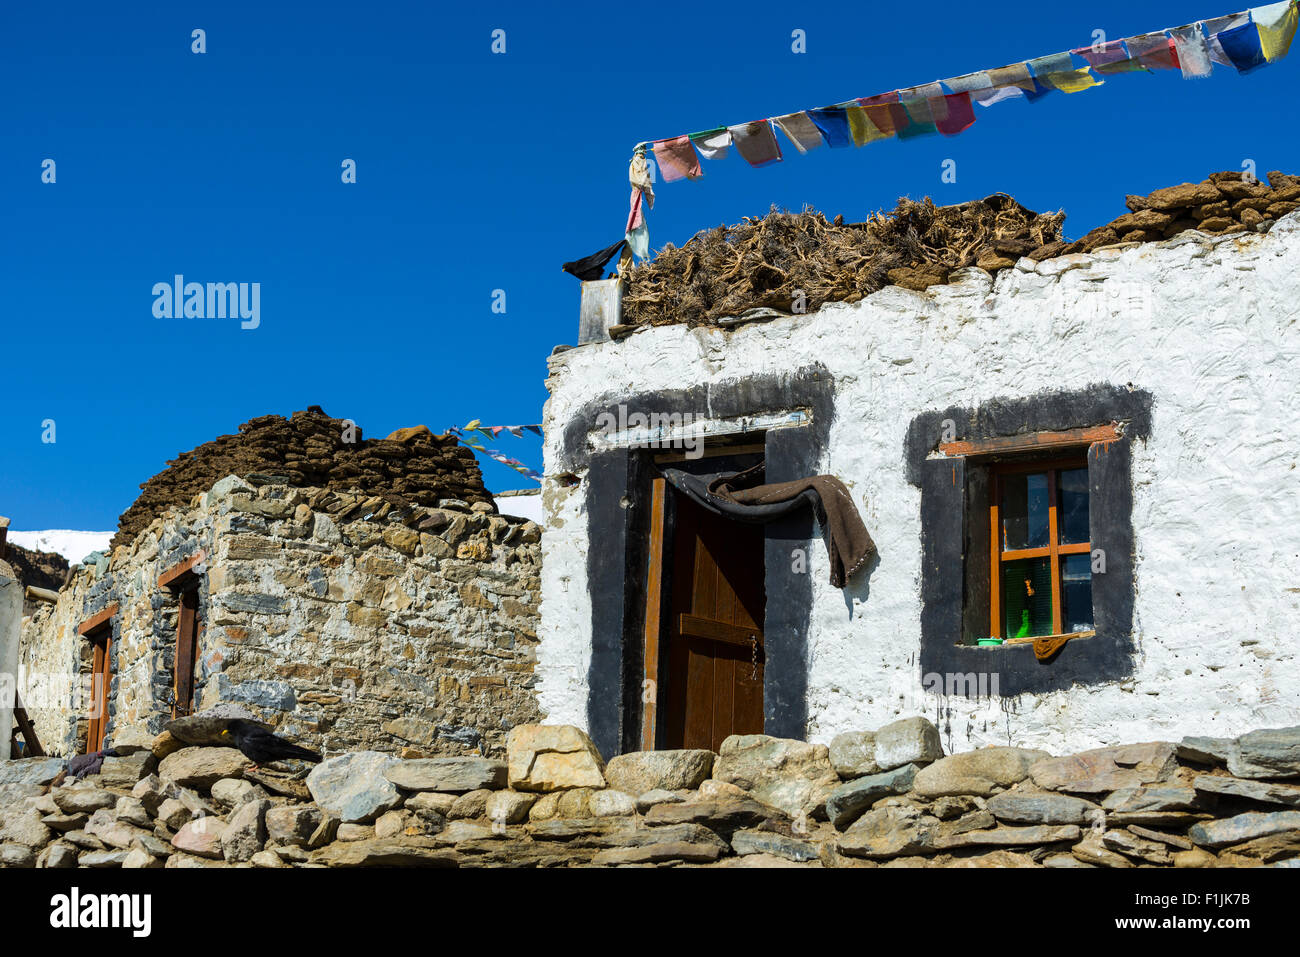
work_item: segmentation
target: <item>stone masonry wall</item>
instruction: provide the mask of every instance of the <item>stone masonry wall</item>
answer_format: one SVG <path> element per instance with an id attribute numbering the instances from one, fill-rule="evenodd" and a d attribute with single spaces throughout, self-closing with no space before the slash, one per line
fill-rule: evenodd
<path id="1" fill-rule="evenodd" d="M 442 507 L 396 506 L 379 496 L 272 484 L 256 486 L 230 475 L 184 508 L 173 508 L 154 520 L 132 542 L 83 565 L 53 606 L 44 606 L 25 622 L 20 683 L 43 745 L 53 754 L 71 754 L 85 746 L 87 694 L 74 701 L 74 681 L 85 682 L 90 668 L 90 643 L 76 634 L 78 623 L 116 602 L 107 739 L 112 747 L 150 742 L 171 717 L 177 616 L 176 595 L 157 584 L 159 575 L 199 552 L 199 634 L 195 675 L 196 709 L 234 701 L 306 745 L 330 752 L 365 748 L 421 754 L 500 753 L 509 726 L 539 719 L 533 685 L 541 528 L 532 522 L 495 515 L 490 504 L 442 500 Z"/>
<path id="2" fill-rule="evenodd" d="M 221 742 L 222 717 L 201 715 L 175 721 L 147 747 L 110 759 L 81 782 L 61 777 L 63 760 L 32 758 L 0 765 L 0 867 L 29 867 L 569 867 L 573 866 L 1171 868 L 1300 866 L 1300 727 L 1257 730 L 1234 739 L 1202 738 L 1128 744 L 1057 757 L 1044 751 L 1000 746 L 945 755 L 937 728 L 922 717 L 909 717 L 872 731 L 846 732 L 828 746 L 761 735 L 729 736 L 716 753 L 705 750 L 634 752 L 604 761 L 584 732 L 573 726 L 520 725 L 510 731 L 502 760 L 477 756 L 404 759 L 372 750 L 335 755 L 310 770 L 250 770 L 245 755 Z"/>

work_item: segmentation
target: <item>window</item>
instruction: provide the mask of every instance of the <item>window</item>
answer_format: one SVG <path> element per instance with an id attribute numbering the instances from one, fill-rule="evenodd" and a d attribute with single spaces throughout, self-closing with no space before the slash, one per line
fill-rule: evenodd
<path id="1" fill-rule="evenodd" d="M 990 534 L 989 633 L 992 638 L 1011 640 L 1090 632 L 1093 627 L 1088 467 L 1086 457 L 1082 455 L 1050 461 L 996 465 L 991 468 L 989 496 Z"/>
<path id="2" fill-rule="evenodd" d="M 1134 618 L 1133 456 L 1151 436 L 1153 397 L 1130 384 L 1097 384 L 1074 390 L 1040 392 L 1023 396 L 991 396 L 978 405 L 927 410 L 909 422 L 905 445 L 909 481 L 920 489 L 920 674 L 997 674 L 999 695 L 1036 694 L 1130 678 L 1136 665 Z"/>
<path id="3" fill-rule="evenodd" d="M 177 633 L 173 663 L 173 694 L 172 717 L 182 717 L 192 713 L 194 704 L 196 662 L 201 626 L 199 612 L 199 590 L 200 580 L 194 569 L 201 566 L 204 554 L 201 550 L 170 568 L 159 577 L 158 585 L 171 590 L 178 600 Z"/>

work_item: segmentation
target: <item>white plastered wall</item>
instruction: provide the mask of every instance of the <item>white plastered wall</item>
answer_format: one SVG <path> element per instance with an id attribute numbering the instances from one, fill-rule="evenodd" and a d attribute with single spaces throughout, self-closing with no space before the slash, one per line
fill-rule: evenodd
<path id="1" fill-rule="evenodd" d="M 726 330 L 679 325 L 646 329 L 620 341 L 588 345 L 553 356 L 546 414 L 547 473 L 538 693 L 548 721 L 585 725 L 591 615 L 587 584 L 587 527 L 582 484 L 564 488 L 555 479 L 564 429 L 593 397 L 620 398 L 823 363 L 835 379 L 835 415 L 821 470 L 839 476 L 850 488 L 881 553 L 864 602 L 850 582 L 851 616 L 843 595 L 828 584 L 826 555 L 819 545 L 811 552 L 814 589 L 809 646 L 808 735 L 819 742 L 845 730 L 874 729 L 901 714 L 926 713 L 938 720 L 952 751 L 998 743 L 1044 747 L 1057 753 L 1118 742 L 1177 738 L 1186 734 L 1233 735 L 1258 727 L 1300 724 L 1300 247 L 1300 213 L 1282 219 L 1269 233 L 1215 238 L 1192 232 L 1167 242 L 1021 264 L 992 280 L 980 270 L 921 295 L 892 286 L 854 304 L 827 305 L 815 314 Z M 910 420 L 922 412 L 1099 383 L 1145 389 L 1155 397 L 1151 436 L 1132 445 L 1135 543 L 1134 671 L 1130 680 L 981 702 L 922 694 L 918 667 L 921 567 L 920 490 L 907 482 L 903 440 Z"/>

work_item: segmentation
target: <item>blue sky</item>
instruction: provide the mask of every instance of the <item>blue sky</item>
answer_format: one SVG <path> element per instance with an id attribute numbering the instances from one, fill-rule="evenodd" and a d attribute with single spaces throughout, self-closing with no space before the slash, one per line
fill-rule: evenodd
<path id="1" fill-rule="evenodd" d="M 377 435 L 421 422 L 438 431 L 476 417 L 493 424 L 540 423 L 548 352 L 576 338 L 579 283 L 558 267 L 620 238 L 627 213 L 627 161 L 634 143 L 818 106 L 1087 45 L 1098 28 L 1115 38 L 1232 12 L 1207 0 L 1076 5 L 775 3 L 533 4 L 267 4 L 265 3 L 6 4 L 0 14 L 0 87 L 6 91 L 0 151 L 0 296 L 5 410 L 0 419 L 0 510 L 19 528 L 112 528 L 143 482 L 169 459 L 258 415 L 319 405 Z M 702 228 L 805 203 L 855 221 L 907 194 L 949 204 L 1005 190 L 1035 210 L 1065 209 L 1071 239 L 1123 212 L 1123 196 L 1254 163 L 1295 173 L 1294 56 L 1245 78 L 1221 66 L 1209 80 L 1184 81 L 1175 73 L 1122 75 L 1087 93 L 994 105 L 964 134 L 815 152 L 755 171 L 737 157 L 706 164 L 703 180 L 661 185 L 649 221 L 652 247 L 685 240 Z M 261 324 L 154 318 L 152 286 L 179 273 L 196 282 L 261 282 Z M 500 450 L 540 467 L 540 441 L 502 436 Z M 527 487 L 528 479 L 486 461 L 490 489 Z M 191 53 L 192 29 L 206 30 L 207 53 Z M 357 183 L 340 182 L 343 159 L 356 160 Z M 944 159 L 957 161 L 957 183 L 940 182 Z M 41 162 L 55 159 L 57 183 L 41 183 Z M 506 54 L 491 53 L 492 30 L 505 29 Z M 791 52 L 793 30 L 806 31 L 807 53 Z M 496 289 L 505 290 L 506 313 L 491 311 Z M 41 442 L 47 419 L 55 420 L 55 443 Z"/>

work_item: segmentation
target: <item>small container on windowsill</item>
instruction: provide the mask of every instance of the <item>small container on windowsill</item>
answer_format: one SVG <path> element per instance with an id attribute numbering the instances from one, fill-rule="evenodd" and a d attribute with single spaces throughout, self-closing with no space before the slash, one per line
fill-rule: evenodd
<path id="1" fill-rule="evenodd" d="M 994 637 L 990 637 L 988 638 L 981 638 L 977 640 L 977 646 L 999 646 L 1003 644 L 1003 639 Z"/>

